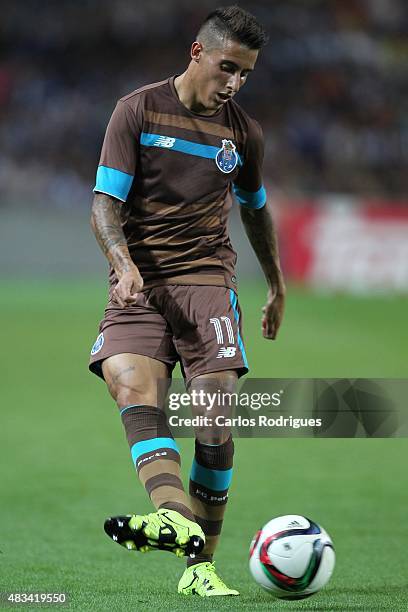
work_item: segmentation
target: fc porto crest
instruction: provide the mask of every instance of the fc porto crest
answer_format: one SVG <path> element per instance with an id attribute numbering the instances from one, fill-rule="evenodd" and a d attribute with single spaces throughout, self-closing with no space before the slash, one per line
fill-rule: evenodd
<path id="1" fill-rule="evenodd" d="M 102 333 L 100 333 L 97 338 L 91 350 L 91 354 L 92 356 L 96 354 L 102 349 L 104 342 L 104 334 Z"/>
<path id="2" fill-rule="evenodd" d="M 232 141 L 227 139 L 222 139 L 222 147 L 218 151 L 215 158 L 215 161 L 218 168 L 220 170 L 224 173 L 230 173 L 234 170 L 237 165 L 239 157 L 236 151 L 236 146 Z"/>

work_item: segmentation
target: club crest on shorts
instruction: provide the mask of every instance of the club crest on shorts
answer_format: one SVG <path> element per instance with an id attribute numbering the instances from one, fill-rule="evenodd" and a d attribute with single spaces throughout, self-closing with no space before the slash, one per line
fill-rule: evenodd
<path id="1" fill-rule="evenodd" d="M 97 338 L 91 350 L 91 354 L 92 356 L 96 354 L 102 349 L 104 342 L 104 337 L 103 333 L 100 333 Z"/>
<path id="2" fill-rule="evenodd" d="M 232 141 L 227 139 L 222 139 L 222 147 L 218 151 L 215 158 L 215 161 L 218 168 L 220 170 L 224 173 L 228 173 L 232 172 L 235 168 L 238 162 L 238 155 L 236 151 L 236 146 Z"/>

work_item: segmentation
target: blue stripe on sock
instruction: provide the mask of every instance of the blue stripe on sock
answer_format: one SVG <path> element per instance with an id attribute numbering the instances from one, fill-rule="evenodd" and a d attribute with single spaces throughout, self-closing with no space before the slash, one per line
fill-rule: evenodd
<path id="1" fill-rule="evenodd" d="M 234 291 L 230 288 L 230 301 L 234 312 L 234 316 L 237 323 L 238 328 L 237 335 L 237 339 L 238 345 L 241 351 L 244 362 L 245 367 L 248 368 L 248 363 L 245 350 L 241 336 L 239 330 L 239 314 L 237 308 L 237 296 Z"/>
<path id="2" fill-rule="evenodd" d="M 152 452 L 161 448 L 165 448 L 174 450 L 178 453 L 180 452 L 174 438 L 161 437 L 159 438 L 155 438 L 138 442 L 133 445 L 131 450 L 132 459 L 135 465 L 140 456 L 146 453 Z"/>
<path id="3" fill-rule="evenodd" d="M 120 415 L 121 415 L 126 411 L 131 408 L 136 407 L 140 407 L 143 405 L 130 405 L 125 407 L 120 410 Z"/>
<path id="4" fill-rule="evenodd" d="M 218 470 L 206 468 L 197 463 L 195 458 L 193 462 L 190 476 L 191 480 L 206 487 L 211 490 L 217 491 L 221 491 L 229 488 L 232 478 L 233 469 L 222 470 Z"/>
<path id="5" fill-rule="evenodd" d="M 202 446 L 217 447 L 222 445 L 224 443 L 214 444 L 209 444 L 201 442 L 200 443 L 201 447 Z"/>

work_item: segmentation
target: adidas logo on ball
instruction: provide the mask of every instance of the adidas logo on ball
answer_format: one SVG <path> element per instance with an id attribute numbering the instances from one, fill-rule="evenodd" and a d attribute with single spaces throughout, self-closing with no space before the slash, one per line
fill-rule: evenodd
<path id="1" fill-rule="evenodd" d="M 289 528 L 298 526 L 299 527 L 300 527 L 300 523 L 295 520 L 288 523 L 287 527 Z"/>
<path id="2" fill-rule="evenodd" d="M 272 519 L 256 533 L 251 543 L 249 565 L 251 573 L 257 584 L 274 596 L 281 599 L 296 600 L 308 597 L 322 589 L 329 581 L 335 565 L 335 554 L 332 540 L 328 534 L 321 526 L 309 519 L 300 515 L 286 515 Z"/>

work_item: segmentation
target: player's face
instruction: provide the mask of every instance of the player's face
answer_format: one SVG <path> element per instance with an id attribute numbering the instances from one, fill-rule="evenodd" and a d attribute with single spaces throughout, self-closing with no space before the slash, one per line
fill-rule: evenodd
<path id="1" fill-rule="evenodd" d="M 224 104 L 236 94 L 246 81 L 249 74 L 254 68 L 258 54 L 258 50 L 252 50 L 234 41 L 226 40 L 221 48 L 207 51 L 198 43 L 193 43 L 199 46 L 198 50 L 199 68 L 198 93 L 199 101 L 204 108 L 215 113 Z"/>

